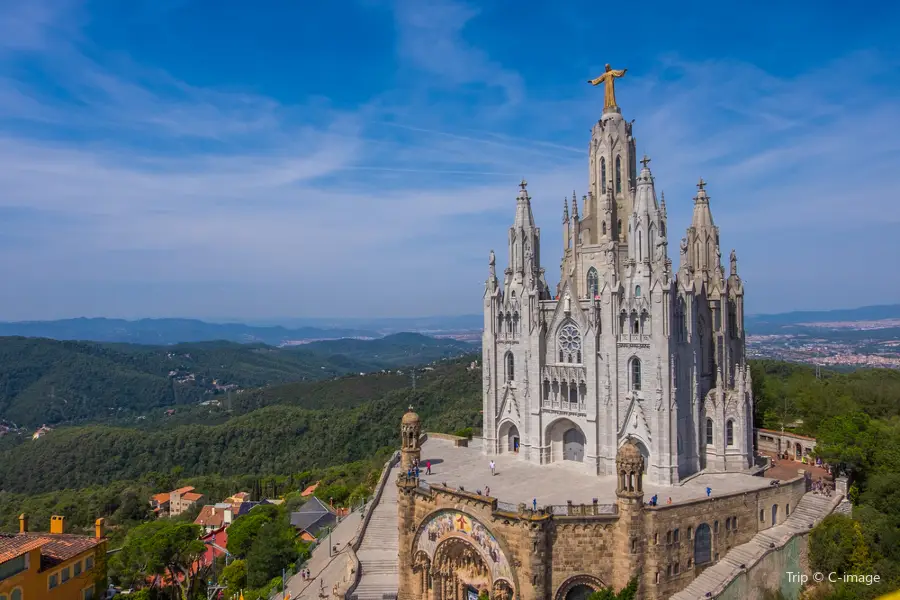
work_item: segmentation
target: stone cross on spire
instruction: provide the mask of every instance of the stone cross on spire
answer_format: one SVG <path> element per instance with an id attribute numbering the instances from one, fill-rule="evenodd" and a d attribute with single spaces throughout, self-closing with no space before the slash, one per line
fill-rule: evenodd
<path id="1" fill-rule="evenodd" d="M 645 154 L 640 162 L 642 163 L 644 168 L 648 168 L 648 165 L 651 161 L 651 159 Z"/>
<path id="2" fill-rule="evenodd" d="M 527 186 L 527 182 L 524 177 L 520 182 L 519 187 L 523 190 L 525 190 Z"/>
<path id="3" fill-rule="evenodd" d="M 705 191 L 705 187 L 708 183 L 704 181 L 702 177 L 701 177 L 698 182 L 697 186 L 700 191 Z"/>

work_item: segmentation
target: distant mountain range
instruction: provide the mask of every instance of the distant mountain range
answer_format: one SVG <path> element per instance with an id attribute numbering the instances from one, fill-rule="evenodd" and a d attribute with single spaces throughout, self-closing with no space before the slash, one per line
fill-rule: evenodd
<path id="1" fill-rule="evenodd" d="M 241 343 L 261 343 L 275 346 L 347 338 L 373 339 L 400 332 L 415 332 L 441 336 L 454 333 L 480 331 L 483 326 L 483 315 L 458 315 L 454 316 L 383 318 L 302 318 L 247 322 L 215 323 L 194 319 L 173 318 L 129 320 L 100 318 L 80 318 L 48 321 L 0 322 L 0 336 L 42 337 L 51 339 L 160 345 L 219 340 Z M 876 321 L 900 318 L 900 304 L 825 311 L 800 311 L 777 314 L 748 315 L 744 323 L 751 334 L 771 334 L 812 323 L 848 321 Z"/>
<path id="2" fill-rule="evenodd" d="M 798 311 L 778 314 L 748 315 L 745 319 L 745 327 L 750 333 L 760 335 L 789 332 L 793 329 L 798 328 L 807 329 L 810 323 L 861 322 L 900 319 L 900 304 L 870 306 L 848 309 L 841 309 L 825 311 Z"/>
<path id="3" fill-rule="evenodd" d="M 282 326 L 256 326 L 237 323 L 212 323 L 191 319 L 142 319 L 134 321 L 102 318 L 77 318 L 51 321 L 0 322 L 0 336 L 40 337 L 61 340 L 77 340 L 158 345 L 165 345 L 190 342 L 221 340 L 242 343 L 260 343 L 277 346 L 291 342 L 354 337 L 369 338 L 382 337 L 378 332 L 354 328 L 325 328 L 307 327 L 289 328 Z"/>

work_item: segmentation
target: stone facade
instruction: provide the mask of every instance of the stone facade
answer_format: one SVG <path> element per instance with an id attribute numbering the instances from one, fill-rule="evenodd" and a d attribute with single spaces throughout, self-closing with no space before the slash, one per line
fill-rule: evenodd
<path id="1" fill-rule="evenodd" d="M 759 428 L 755 429 L 756 447 L 759 452 L 780 456 L 787 453 L 790 459 L 799 460 L 810 455 L 816 447 L 816 439 L 814 438 L 793 433 Z"/>
<path id="2" fill-rule="evenodd" d="M 593 591 L 606 587 L 619 590 L 637 577 L 639 598 L 649 600 L 663 599 L 680 590 L 733 547 L 746 542 L 758 532 L 782 522 L 808 489 L 804 478 L 747 492 L 711 497 L 662 506 L 648 506 L 643 497 L 644 456 L 636 442 L 630 440 L 617 450 L 617 502 L 613 505 L 538 506 L 508 503 L 472 491 L 419 481 L 413 469 L 402 472 L 398 480 L 399 556 L 399 600 L 470 600 L 485 591 L 495 600 L 582 600 Z M 404 423 L 404 432 L 409 422 L 418 423 L 418 418 L 409 416 Z"/>
<path id="3" fill-rule="evenodd" d="M 665 196 L 658 200 L 647 157 L 638 171 L 632 123 L 625 121 L 617 107 L 609 107 L 593 127 L 589 149 L 589 190 L 579 203 L 575 194 L 563 204 L 563 253 L 559 286 L 552 293 L 544 277 L 540 231 L 534 221 L 526 182 L 521 183 L 513 226 L 509 229 L 508 266 L 498 279 L 495 254 L 491 251 L 484 301 L 483 367 L 485 451 L 489 454 L 513 452 L 538 465 L 567 459 L 585 463 L 598 475 L 614 474 L 617 449 L 628 439 L 634 440 L 645 459 L 646 475 L 652 483 L 672 484 L 699 471 L 736 471 L 753 465 L 753 402 L 750 374 L 745 355 L 744 292 L 733 250 L 728 273 L 723 269 L 718 230 L 713 220 L 705 184 L 701 179 L 694 202 L 692 222 L 680 244 L 680 265 L 675 269 L 668 255 L 668 232 Z"/>

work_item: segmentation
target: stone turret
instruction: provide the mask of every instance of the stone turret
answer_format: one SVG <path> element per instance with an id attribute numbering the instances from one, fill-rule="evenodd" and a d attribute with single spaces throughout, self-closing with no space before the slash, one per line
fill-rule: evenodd
<path id="1" fill-rule="evenodd" d="M 616 456 L 617 480 L 617 492 L 619 519 L 617 526 L 617 550 L 615 558 L 615 577 L 613 583 L 616 590 L 620 590 L 642 572 L 646 544 L 644 532 L 643 503 L 643 489 L 642 480 L 645 467 L 645 460 L 637 445 L 632 439 L 627 439 L 619 449 Z M 643 587 L 641 582 L 637 598 L 641 596 L 640 591 Z"/>
<path id="2" fill-rule="evenodd" d="M 411 405 L 401 420 L 401 465 L 396 484 L 398 488 L 397 508 L 398 512 L 399 548 L 398 558 L 399 564 L 404 565 L 411 564 L 410 548 L 415 532 L 415 510 L 414 491 L 418 483 L 417 478 L 407 476 L 416 459 L 420 459 L 420 450 L 421 422 Z M 398 600 L 415 600 L 414 587 L 415 576 L 410 569 L 400 569 L 400 573 L 398 589 Z"/>
<path id="3" fill-rule="evenodd" d="M 421 424 L 419 416 L 414 412 L 411 405 L 408 410 L 404 415 L 401 422 L 401 435 L 402 439 L 401 454 L 401 465 L 403 472 L 413 467 L 420 457 L 421 452 L 419 442 L 421 435 Z"/>

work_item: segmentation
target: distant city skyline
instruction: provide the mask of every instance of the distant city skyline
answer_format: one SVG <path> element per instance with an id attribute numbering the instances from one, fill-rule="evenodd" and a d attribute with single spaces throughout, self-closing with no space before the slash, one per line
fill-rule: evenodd
<path id="1" fill-rule="evenodd" d="M 589 129 L 603 109 L 603 91 L 586 83 L 608 64 L 628 70 L 615 89 L 625 119 L 634 119 L 638 153 L 649 155 L 658 191 L 665 191 L 669 217 L 669 254 L 675 261 L 700 176 L 706 181 L 725 256 L 734 247 L 748 288 L 747 313 L 762 314 L 900 303 L 900 282 L 890 271 L 900 251 L 897 159 L 900 145 L 900 46 L 892 34 L 900 6 L 844 11 L 838 3 L 801 2 L 749 11 L 708 3 L 691 7 L 691 16 L 667 3 L 647 2 L 619 25 L 597 3 L 519 4 L 361 0 L 353 3 L 307 5 L 176 0 L 97 4 L 68 0 L 33 0 L 0 8 L 0 321 L 56 319 L 83 316 L 137 319 L 148 317 L 261 320 L 478 314 L 492 248 L 502 271 L 519 180 L 527 179 L 542 240 L 542 259 L 553 290 L 562 252 L 562 198 L 587 193 Z"/>

